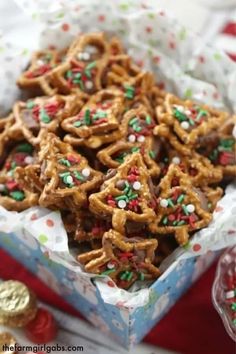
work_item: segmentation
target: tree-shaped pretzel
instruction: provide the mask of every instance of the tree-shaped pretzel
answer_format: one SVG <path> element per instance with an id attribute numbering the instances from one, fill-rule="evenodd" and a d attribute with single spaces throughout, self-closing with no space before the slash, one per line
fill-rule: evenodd
<path id="1" fill-rule="evenodd" d="M 124 163 L 118 167 L 116 175 L 105 182 L 100 192 L 92 194 L 89 198 L 89 206 L 91 211 L 102 218 L 112 218 L 112 222 L 113 228 L 119 232 L 124 233 L 125 229 L 126 221 L 131 220 L 137 223 L 141 222 L 147 224 L 151 223 L 156 217 L 153 207 L 155 204 L 155 198 L 152 194 L 149 182 L 149 173 L 144 163 L 140 154 L 136 153 L 125 159 Z"/>
<path id="2" fill-rule="evenodd" d="M 79 93 L 83 95 L 94 93 L 102 88 L 102 75 L 108 63 L 109 51 L 108 43 L 105 39 L 104 34 L 100 33 L 95 33 L 91 34 L 85 34 L 81 36 L 73 42 L 69 49 L 64 62 L 53 71 L 52 75 L 55 86 L 58 87 L 59 92 L 67 94 L 71 92 Z"/>
<path id="3" fill-rule="evenodd" d="M 35 52 L 32 57 L 31 62 L 27 70 L 21 74 L 17 82 L 20 87 L 30 89 L 39 89 L 45 94 L 50 96 L 55 94 L 58 90 L 51 84 L 51 74 L 53 69 L 60 63 L 61 59 L 62 53 L 58 52 L 54 50 L 45 50 L 43 51 Z"/>
<path id="4" fill-rule="evenodd" d="M 149 171 L 151 176 L 158 176 L 160 172 L 159 164 L 157 163 L 159 155 L 161 143 L 159 139 L 153 136 L 153 129 L 156 124 L 154 119 L 144 107 L 140 106 L 139 108 L 128 111 L 124 116 L 121 122 L 120 129 L 123 138 L 120 140 L 113 143 L 107 147 L 99 151 L 97 155 L 98 158 L 102 163 L 110 168 L 117 168 L 120 164 L 124 162 L 125 157 L 133 153 L 138 152 L 142 155 L 145 163 Z"/>
<path id="5" fill-rule="evenodd" d="M 4 206 L 7 209 L 12 210 L 21 211 L 30 207 L 37 204 L 39 196 L 38 193 L 33 192 L 30 188 L 22 183 L 16 179 L 16 171 L 18 167 L 24 168 L 24 167 L 32 165 L 37 162 L 37 156 L 32 145 L 25 141 L 15 145 L 8 156 L 0 172 L 0 205 Z"/>
<path id="6" fill-rule="evenodd" d="M 160 123 L 163 123 L 172 129 L 173 131 L 182 142 L 186 144 L 193 145 L 197 142 L 198 138 L 209 133 L 209 132 L 219 128 L 226 119 L 228 115 L 225 113 L 212 108 L 205 105 L 199 105 L 189 100 L 183 101 L 173 95 L 167 94 L 165 100 L 162 105 L 157 107 L 157 116 Z"/>
<path id="7" fill-rule="evenodd" d="M 56 202 L 68 201 L 73 207 L 80 207 L 87 201 L 87 193 L 99 185 L 103 176 L 100 172 L 96 171 L 89 166 L 87 160 L 77 152 L 75 152 L 69 144 L 63 142 L 52 133 L 48 133 L 41 142 L 41 149 L 39 153 L 39 157 L 42 164 L 42 178 L 46 183 L 39 201 L 40 205 L 47 207 L 58 204 Z"/>
<path id="8" fill-rule="evenodd" d="M 76 95 L 63 96 L 59 95 L 56 95 L 52 97 L 39 97 L 31 99 L 26 102 L 22 102 L 20 101 L 15 104 L 13 109 L 14 115 L 16 122 L 14 128 L 21 131 L 24 136 L 31 144 L 35 145 L 39 144 L 45 131 L 54 132 L 54 133 L 58 132 L 60 126 L 60 122 L 66 117 L 77 113 L 83 104 Z"/>
<path id="9" fill-rule="evenodd" d="M 212 219 L 211 208 L 208 204 L 207 197 L 198 189 L 193 187 L 187 174 L 183 173 L 177 165 L 172 164 L 169 168 L 167 173 L 161 181 L 159 185 L 159 196 L 157 200 L 158 207 L 157 208 L 157 217 L 153 224 L 150 227 L 153 232 L 164 234 L 175 234 L 176 240 L 180 245 L 184 245 L 188 242 L 189 236 L 189 232 L 195 231 L 208 225 Z"/>
<path id="10" fill-rule="evenodd" d="M 127 238 L 112 229 L 104 234 L 103 239 L 103 245 L 101 249 L 92 251 L 79 255 L 78 258 L 79 262 L 83 264 L 86 271 L 92 273 L 103 275 L 109 275 L 119 287 L 127 289 L 137 280 L 154 280 L 160 275 L 160 271 L 153 264 L 155 253 L 158 243 L 156 239 Z"/>
<path id="11" fill-rule="evenodd" d="M 114 141 L 120 138 L 121 134 L 119 128 L 119 120 L 121 119 L 123 110 L 123 99 L 119 90 L 102 90 L 98 93 L 92 96 L 88 102 L 83 107 L 77 115 L 64 119 L 61 125 L 64 130 L 70 134 L 65 136 L 64 140 L 74 145 L 84 145 L 91 148 L 99 148 L 102 144 Z"/>

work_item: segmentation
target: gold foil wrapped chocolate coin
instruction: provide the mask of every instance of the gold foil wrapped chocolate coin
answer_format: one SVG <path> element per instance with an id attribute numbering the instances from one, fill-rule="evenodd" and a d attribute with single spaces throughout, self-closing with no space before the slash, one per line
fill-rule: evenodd
<path id="1" fill-rule="evenodd" d="M 36 296 L 22 283 L 15 281 L 10 280 L 0 284 L 0 324 L 5 325 L 11 327 L 23 327 L 33 319 L 36 315 L 37 311 L 37 307 Z"/>
<path id="2" fill-rule="evenodd" d="M 22 313 L 26 310 L 29 305 L 30 299 L 30 293 L 27 287 L 22 283 L 18 281 L 10 280 L 4 282 L 0 284 L 0 315 L 7 316 L 13 316 L 18 315 Z"/>
<path id="3" fill-rule="evenodd" d="M 0 333 L 0 354 L 13 354 L 17 352 L 11 350 L 11 347 L 14 347 L 16 343 L 16 340 L 12 334 L 8 332 L 4 332 Z"/>

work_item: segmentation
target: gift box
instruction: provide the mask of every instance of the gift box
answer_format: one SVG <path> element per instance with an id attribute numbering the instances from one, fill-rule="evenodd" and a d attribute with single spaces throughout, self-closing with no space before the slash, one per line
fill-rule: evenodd
<path id="1" fill-rule="evenodd" d="M 227 187 L 225 195 L 218 204 L 209 227 L 196 233 L 185 248 L 179 248 L 161 265 L 162 275 L 157 281 L 149 286 L 139 287 L 130 292 L 117 288 L 108 276 L 95 276 L 84 273 L 74 256 L 73 250 L 69 250 L 67 236 L 61 220 L 60 213 L 37 207 L 31 208 L 22 213 L 8 212 L 0 206 L 0 245 L 26 266 L 79 311 L 92 323 L 127 348 L 141 340 L 145 335 L 165 314 L 168 310 L 214 260 L 220 249 L 236 243 L 235 205 L 236 197 L 236 189 L 234 184 Z M 32 36 L 35 30 L 39 39 L 38 48 L 52 47 L 58 49 L 66 47 L 76 35 L 83 32 L 104 31 L 108 35 L 117 35 L 124 43 L 129 53 L 138 65 L 155 73 L 159 86 L 184 98 L 188 98 L 233 111 L 236 106 L 235 96 L 236 80 L 236 65 L 222 53 L 202 43 L 200 39 L 158 9 L 151 6 L 149 1 L 126 2 L 122 1 L 113 2 L 93 0 L 88 3 L 82 0 L 74 1 L 67 0 L 67 2 L 45 6 L 45 1 L 30 2 L 17 1 L 32 21 Z M 1 40 L 0 73 L 2 89 L 0 100 L 1 113 L 9 109 L 19 93 L 15 81 L 28 62 L 33 47 L 25 42 L 25 47 L 16 47 L 3 36 Z M 11 76 L 5 74 L 11 70 Z"/>

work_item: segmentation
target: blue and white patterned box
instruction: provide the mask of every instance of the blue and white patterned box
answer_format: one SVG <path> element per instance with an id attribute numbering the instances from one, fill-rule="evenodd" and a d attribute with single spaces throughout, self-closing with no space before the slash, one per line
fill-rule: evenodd
<path id="1" fill-rule="evenodd" d="M 64 298 L 65 300 L 78 310 L 94 325 L 127 348 L 140 341 L 151 328 L 163 317 L 179 298 L 214 260 L 216 253 L 210 252 L 203 256 L 189 258 L 173 264 L 167 271 L 168 275 L 163 276 L 150 287 L 148 302 L 143 306 L 137 308 L 133 307 L 126 307 L 124 303 L 120 301 L 113 305 L 104 302 L 98 289 L 90 279 L 84 277 L 49 259 L 47 252 L 42 252 L 42 246 L 32 237 L 25 233 L 13 234 L 0 233 L 0 246 L 6 250 L 15 258 L 23 264 L 51 288 Z"/>

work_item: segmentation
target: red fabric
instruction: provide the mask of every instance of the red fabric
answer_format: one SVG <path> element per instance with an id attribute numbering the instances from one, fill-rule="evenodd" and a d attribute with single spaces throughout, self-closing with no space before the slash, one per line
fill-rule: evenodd
<path id="1" fill-rule="evenodd" d="M 211 299 L 211 289 L 215 271 L 215 264 L 201 278 L 178 302 L 158 325 L 146 336 L 145 341 L 148 343 L 166 348 L 186 354 L 233 354 L 235 349 L 233 341 L 229 338 L 217 313 L 213 307 Z M 59 308 L 73 315 L 82 316 L 61 298 L 46 286 L 38 279 L 4 251 L 0 249 L 0 278 L 7 279 L 16 279 L 24 282 L 34 290 L 37 295 L 41 300 Z"/>

